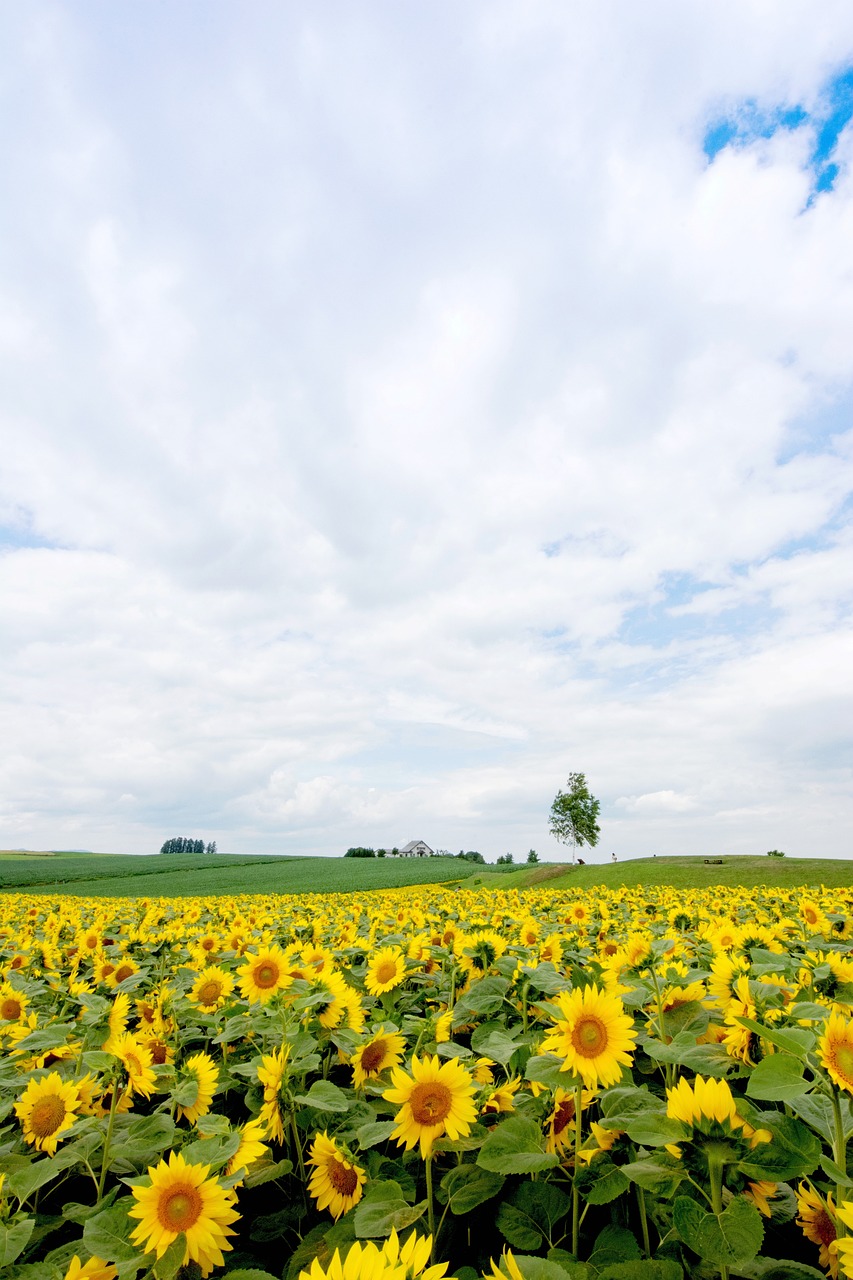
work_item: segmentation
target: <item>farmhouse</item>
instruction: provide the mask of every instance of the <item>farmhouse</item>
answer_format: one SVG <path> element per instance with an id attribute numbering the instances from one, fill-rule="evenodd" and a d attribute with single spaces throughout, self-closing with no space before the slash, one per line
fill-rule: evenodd
<path id="1" fill-rule="evenodd" d="M 408 843 L 400 849 L 398 856 L 403 857 L 423 857 L 434 856 L 434 852 L 423 840 L 416 840 Z"/>

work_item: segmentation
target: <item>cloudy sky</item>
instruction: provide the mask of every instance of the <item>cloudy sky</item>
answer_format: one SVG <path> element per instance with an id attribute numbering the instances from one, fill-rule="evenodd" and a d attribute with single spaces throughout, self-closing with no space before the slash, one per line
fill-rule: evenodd
<path id="1" fill-rule="evenodd" d="M 141 4 L 0 2 L 0 644 L 0 846 L 154 852 L 168 835 L 198 834 L 226 851 L 320 853 L 423 838 L 434 847 L 565 857 L 546 829 L 550 802 L 570 771 L 583 771 L 602 806 L 602 839 L 594 856 L 727 852 L 851 855 L 853 345 L 853 8 L 847 0 L 612 3 L 529 0 L 415 4 L 201 0 Z"/>

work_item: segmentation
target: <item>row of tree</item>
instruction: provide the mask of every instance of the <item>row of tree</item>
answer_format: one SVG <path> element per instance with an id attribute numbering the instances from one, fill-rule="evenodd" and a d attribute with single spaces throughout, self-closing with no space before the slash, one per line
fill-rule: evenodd
<path id="1" fill-rule="evenodd" d="M 216 840 L 206 844 L 200 839 L 185 837 L 173 837 L 165 841 L 160 850 L 160 854 L 180 854 L 184 853 L 201 854 L 215 854 L 217 850 Z"/>

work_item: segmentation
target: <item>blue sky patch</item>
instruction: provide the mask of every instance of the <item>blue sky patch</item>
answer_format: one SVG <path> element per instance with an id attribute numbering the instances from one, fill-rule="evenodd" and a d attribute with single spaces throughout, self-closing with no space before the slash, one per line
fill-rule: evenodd
<path id="1" fill-rule="evenodd" d="M 838 165 L 832 158 L 840 135 L 853 116 L 853 67 L 848 67 L 830 79 L 825 86 L 813 111 L 809 113 L 801 104 L 765 106 L 750 98 L 740 102 L 729 113 L 714 120 L 705 133 L 703 149 L 711 163 L 727 146 L 747 146 L 759 139 L 768 139 L 780 130 L 791 131 L 808 125 L 814 130 L 814 143 L 809 162 L 814 175 L 813 195 L 832 189 L 839 171 Z"/>

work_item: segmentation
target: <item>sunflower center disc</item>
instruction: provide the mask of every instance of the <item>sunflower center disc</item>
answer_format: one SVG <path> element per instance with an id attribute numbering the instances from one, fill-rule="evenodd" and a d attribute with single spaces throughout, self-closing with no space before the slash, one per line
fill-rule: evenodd
<path id="1" fill-rule="evenodd" d="M 840 1045 L 836 1047 L 835 1056 L 836 1071 L 847 1081 L 853 1082 L 853 1049 L 848 1045 Z"/>
<path id="2" fill-rule="evenodd" d="M 565 1100 L 557 1108 L 554 1116 L 553 1125 L 553 1132 L 555 1136 L 562 1132 L 566 1127 L 574 1118 L 575 1108 L 574 1100 Z"/>
<path id="3" fill-rule="evenodd" d="M 115 979 L 118 984 L 132 975 L 134 971 L 131 966 L 125 964 L 118 968 L 115 973 Z"/>
<path id="4" fill-rule="evenodd" d="M 381 984 L 387 983 L 396 977 L 397 970 L 396 961 L 384 960 L 377 968 L 375 975 L 376 981 Z"/>
<path id="5" fill-rule="evenodd" d="M 596 1057 L 605 1049 L 607 1042 L 607 1034 L 605 1026 L 598 1018 L 587 1015 L 579 1019 L 572 1032 L 571 1039 L 576 1052 L 585 1057 Z"/>
<path id="6" fill-rule="evenodd" d="M 20 1017 L 22 1010 L 22 1006 L 19 1000 L 12 997 L 7 997 L 0 1005 L 0 1017 L 4 1020 L 16 1020 Z"/>
<path id="7" fill-rule="evenodd" d="M 258 987 L 265 988 L 272 987 L 276 982 L 278 978 L 278 972 L 277 968 L 270 964 L 263 964 L 256 969 L 255 974 L 255 982 Z"/>
<path id="8" fill-rule="evenodd" d="M 410 1096 L 410 1106 L 413 1118 L 419 1124 L 426 1126 L 436 1125 L 444 1120 L 451 1110 L 452 1096 L 450 1089 L 442 1083 L 435 1081 L 416 1085 Z"/>
<path id="9" fill-rule="evenodd" d="M 385 1052 L 385 1042 L 381 1040 L 367 1046 L 364 1050 L 361 1056 L 361 1069 L 365 1074 L 369 1074 L 378 1070 L 383 1060 Z"/>
<path id="10" fill-rule="evenodd" d="M 336 1160 L 329 1162 L 328 1171 L 329 1179 L 336 1191 L 343 1196 L 352 1196 L 358 1184 L 357 1174 L 352 1167 L 348 1167 Z"/>
<path id="11" fill-rule="evenodd" d="M 218 999 L 221 992 L 221 987 L 219 983 L 215 981 L 207 981 L 199 991 L 199 998 L 202 1004 L 214 1004 Z"/>
<path id="12" fill-rule="evenodd" d="M 48 1137 L 57 1131 L 65 1118 L 66 1110 L 64 1101 L 56 1095 L 40 1098 L 33 1107 L 29 1121 L 31 1130 L 40 1138 Z"/>
<path id="13" fill-rule="evenodd" d="M 178 1232 L 186 1231 L 194 1225 L 201 1213 L 201 1199 L 196 1187 L 178 1187 L 164 1198 L 161 1203 L 158 1215 L 162 1226 L 171 1231 Z"/>

